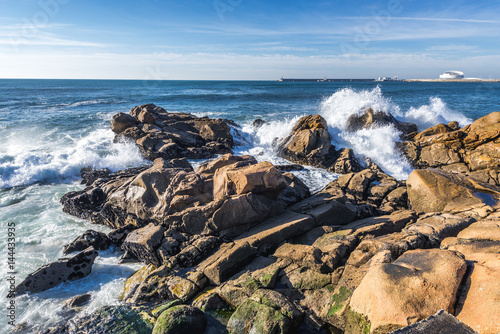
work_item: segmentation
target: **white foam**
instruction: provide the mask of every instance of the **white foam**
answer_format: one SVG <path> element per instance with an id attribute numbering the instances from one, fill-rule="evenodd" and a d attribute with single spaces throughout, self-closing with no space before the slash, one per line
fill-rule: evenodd
<path id="1" fill-rule="evenodd" d="M 448 123 L 451 121 L 457 121 L 462 126 L 472 123 L 471 119 L 458 112 L 451 110 L 441 98 L 437 97 L 430 97 L 428 105 L 424 105 L 417 108 L 411 107 L 409 111 L 405 113 L 405 121 L 416 123 L 419 131 L 421 131 L 440 123 Z"/>
<path id="2" fill-rule="evenodd" d="M 0 152 L 0 188 L 33 184 L 37 182 L 50 182 L 63 181 L 77 177 L 81 168 L 89 166 L 95 168 L 109 168 L 113 171 L 145 163 L 137 147 L 130 143 L 113 143 L 114 134 L 110 130 L 104 129 L 95 130 L 80 138 L 74 138 L 68 135 L 57 134 L 57 128 L 48 133 L 36 128 L 29 132 L 13 132 L 8 135 Z"/>
<path id="3" fill-rule="evenodd" d="M 337 91 L 329 97 L 323 100 L 320 107 L 320 113 L 327 121 L 330 127 L 342 131 L 346 129 L 348 118 L 353 115 L 360 115 L 364 112 L 366 108 L 371 107 L 375 110 L 390 113 L 395 116 L 401 116 L 401 111 L 399 106 L 393 103 L 390 99 L 383 96 L 380 85 L 371 90 L 365 90 L 357 91 L 350 88 L 344 88 Z"/>

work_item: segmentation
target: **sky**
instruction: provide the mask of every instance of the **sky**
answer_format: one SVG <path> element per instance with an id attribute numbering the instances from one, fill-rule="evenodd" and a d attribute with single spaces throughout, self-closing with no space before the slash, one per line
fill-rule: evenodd
<path id="1" fill-rule="evenodd" d="M 461 70 L 467 77 L 500 78 L 500 1 L 424 0 L 316 1 L 310 0 L 266 1 L 254 0 L 120 0 L 0 0 L 0 78 L 128 79 L 151 80 L 276 80 L 280 78 L 373 78 L 396 75 L 402 78 L 436 78 L 446 70 Z"/>

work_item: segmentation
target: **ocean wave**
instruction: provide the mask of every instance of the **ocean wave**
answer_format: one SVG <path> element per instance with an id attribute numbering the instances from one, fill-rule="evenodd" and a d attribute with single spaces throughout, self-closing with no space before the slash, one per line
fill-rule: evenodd
<path id="1" fill-rule="evenodd" d="M 36 183 L 62 182 L 74 179 L 79 176 L 80 169 L 89 166 L 95 168 L 109 168 L 113 170 L 119 170 L 146 162 L 141 156 L 137 147 L 130 143 L 113 143 L 114 134 L 110 131 L 105 129 L 97 129 L 80 138 L 74 138 L 69 135 L 58 135 L 56 129 L 50 132 L 36 131 L 29 133 L 12 133 L 8 136 L 0 153 L 0 188 L 7 188 L 17 186 L 24 186 Z"/>
<path id="2" fill-rule="evenodd" d="M 428 105 L 424 105 L 417 108 L 411 107 L 409 111 L 405 113 L 405 121 L 416 123 L 419 130 L 420 131 L 440 123 L 448 123 L 452 121 L 457 121 L 462 127 L 473 122 L 472 120 L 459 112 L 450 109 L 442 99 L 438 97 L 431 97 Z"/>

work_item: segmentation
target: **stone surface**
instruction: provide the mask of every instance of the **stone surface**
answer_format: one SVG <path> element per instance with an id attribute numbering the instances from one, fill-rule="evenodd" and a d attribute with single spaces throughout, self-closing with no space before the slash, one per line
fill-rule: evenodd
<path id="1" fill-rule="evenodd" d="M 85 233 L 74 240 L 63 248 L 63 253 L 66 254 L 70 253 L 84 250 L 91 246 L 97 250 L 105 250 L 110 246 L 111 242 L 107 235 L 103 233 L 92 230 L 87 230 Z"/>
<path id="2" fill-rule="evenodd" d="M 212 157 L 216 154 L 231 153 L 234 143 L 230 126 L 237 126 L 232 121 L 203 117 L 199 118 L 187 113 L 171 113 L 153 104 L 147 104 L 133 108 L 129 115 L 120 113 L 112 117 L 111 128 L 117 135 L 115 140 L 127 139 L 136 143 L 144 157 L 151 160 L 161 157 L 167 159 L 186 157 L 196 159 Z"/>
<path id="3" fill-rule="evenodd" d="M 89 302 L 92 296 L 89 294 L 84 294 L 82 295 L 76 296 L 65 301 L 65 305 L 71 308 L 81 306 Z"/>
<path id="4" fill-rule="evenodd" d="M 449 212 L 457 209 L 474 207 L 475 205 L 487 204 L 491 201 L 496 202 L 500 196 L 500 188 L 469 179 L 462 176 L 448 173 L 434 169 L 428 169 L 424 170 L 416 170 L 411 173 L 406 182 L 408 189 L 408 197 L 411 205 L 414 210 L 426 212 Z"/>
<path id="5" fill-rule="evenodd" d="M 476 332 L 449 313 L 443 310 L 441 310 L 435 314 L 410 326 L 392 332 L 389 334 L 419 334 L 423 333 L 430 334 L 475 334 Z"/>
<path id="6" fill-rule="evenodd" d="M 160 266 L 160 261 L 155 251 L 160 247 L 165 229 L 163 226 L 157 226 L 152 223 L 145 227 L 134 231 L 128 234 L 122 245 L 122 249 L 130 252 L 139 260 L 147 264 L 152 264 L 156 266 Z"/>
<path id="7" fill-rule="evenodd" d="M 91 246 L 89 248 L 69 258 L 64 258 L 44 266 L 33 273 L 29 274 L 16 288 L 16 295 L 21 295 L 27 293 L 37 293 L 54 287 L 66 281 L 72 281 L 83 278 L 90 274 L 94 261 L 98 254 Z"/>
<path id="8" fill-rule="evenodd" d="M 466 262 L 458 253 L 442 250 L 432 249 L 430 250 L 418 250 L 408 251 L 395 261 L 389 264 L 382 264 L 374 267 L 368 272 L 352 295 L 350 306 L 352 311 L 367 318 L 371 325 L 371 331 L 389 331 L 412 324 L 420 320 L 424 319 L 442 309 L 453 313 L 458 289 L 466 270 Z"/>
<path id="9" fill-rule="evenodd" d="M 178 305 L 170 308 L 163 312 L 158 318 L 156 322 L 152 334 L 185 334 L 187 333 L 200 334 L 204 332 L 207 322 L 204 313 L 198 309 L 190 306 L 182 305 Z"/>

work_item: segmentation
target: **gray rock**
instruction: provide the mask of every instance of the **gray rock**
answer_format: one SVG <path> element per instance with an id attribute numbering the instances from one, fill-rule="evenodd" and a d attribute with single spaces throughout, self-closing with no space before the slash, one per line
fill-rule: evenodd
<path id="1" fill-rule="evenodd" d="M 428 334 L 476 334 L 476 332 L 449 313 L 443 310 L 441 310 L 435 314 L 414 324 L 392 332 L 389 334 L 419 334 L 423 333 Z"/>
<path id="2" fill-rule="evenodd" d="M 83 278 L 90 274 L 94 261 L 98 254 L 96 250 L 92 247 L 89 248 L 69 258 L 64 258 L 44 266 L 33 273 L 28 275 L 16 288 L 16 295 L 21 295 L 29 292 L 34 293 L 40 292 L 54 287 L 66 281 L 71 281 Z"/>
<path id="3" fill-rule="evenodd" d="M 104 233 L 91 230 L 87 230 L 85 233 L 74 240 L 63 248 L 63 253 L 66 254 L 78 251 L 84 250 L 91 246 L 98 250 L 105 250 L 110 246 L 111 242 L 108 237 Z"/>

